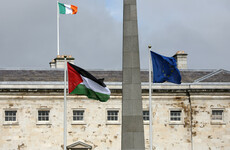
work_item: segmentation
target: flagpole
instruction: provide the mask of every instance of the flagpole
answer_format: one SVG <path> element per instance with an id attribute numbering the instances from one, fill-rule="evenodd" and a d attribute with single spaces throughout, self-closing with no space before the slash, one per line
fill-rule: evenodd
<path id="1" fill-rule="evenodd" d="M 149 52 L 149 138 L 150 150 L 152 150 L 152 97 L 151 99 L 152 91 L 152 86 L 151 81 L 152 83 L 151 78 L 151 45 L 148 46 Z"/>
<path id="2" fill-rule="evenodd" d="M 66 76 L 67 72 L 66 74 L 67 70 L 67 65 L 66 56 L 64 56 L 64 150 L 66 150 L 67 142 L 67 108 L 66 93 L 66 80 L 67 78 L 66 79 L 67 74 Z"/>
<path id="3" fill-rule="evenodd" d="M 59 55 L 59 5 L 57 0 L 57 55 Z"/>

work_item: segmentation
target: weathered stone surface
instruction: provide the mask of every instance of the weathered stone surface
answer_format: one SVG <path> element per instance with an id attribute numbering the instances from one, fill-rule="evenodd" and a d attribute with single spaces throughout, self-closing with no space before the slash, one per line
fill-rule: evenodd
<path id="1" fill-rule="evenodd" d="M 0 141 L 0 150 L 40 150 L 42 149 L 47 150 L 62 150 L 63 140 L 63 96 L 58 95 L 54 96 L 45 96 L 39 95 L 35 96 L 31 95 L 15 96 L 9 96 L 11 95 L 3 97 L 0 96 L 0 117 L 1 115 L 0 124 L 0 134 L 1 132 Z M 76 142 L 81 141 L 90 145 L 95 150 L 110 150 L 115 149 L 119 150 L 121 141 L 121 120 L 114 124 L 110 124 L 106 122 L 106 108 L 114 109 L 115 108 L 120 111 L 121 107 L 121 100 L 115 99 L 107 103 L 101 103 L 97 101 L 87 100 L 87 98 L 83 98 L 79 99 L 76 95 L 72 97 L 67 97 L 68 101 L 67 114 L 67 145 L 70 145 Z M 4 116 L 4 109 L 13 109 L 17 110 L 17 123 L 11 125 L 4 122 L 2 117 Z M 37 111 L 40 109 L 50 109 L 50 119 L 49 123 L 45 124 L 39 124 L 37 120 Z M 72 118 L 73 109 L 85 109 L 85 118 L 83 123 L 78 124 L 74 124 Z M 119 119 L 122 118 L 120 114 Z M 113 102 L 117 101 L 116 104 Z"/>
<path id="2" fill-rule="evenodd" d="M 193 150 L 219 149 L 228 150 L 230 147 L 230 93 L 230 85 L 202 84 L 188 86 L 182 85 L 177 86 L 173 85 L 169 86 L 163 84 L 153 86 L 154 92 L 152 97 L 153 135 L 153 146 L 155 149 L 176 150 L 180 149 L 191 150 L 193 145 Z M 49 93 L 37 92 L 35 93 L 31 92 L 30 85 L 21 85 L 20 87 L 27 90 L 15 92 L 13 87 L 10 88 L 11 92 L 0 92 L 0 150 L 38 150 L 42 149 L 57 150 L 62 150 L 63 136 L 63 91 L 54 90 Z M 91 146 L 93 150 L 120 150 L 121 146 L 121 113 L 122 97 L 121 92 L 118 93 L 112 93 L 111 98 L 108 102 L 104 103 L 88 99 L 83 96 L 70 95 L 67 97 L 68 105 L 67 109 L 68 122 L 67 120 L 68 127 L 67 146 L 80 141 Z M 15 109 L 18 111 L 18 120 L 16 124 L 9 125 L 4 122 L 4 110 Z M 50 124 L 37 124 L 37 110 L 42 109 L 50 109 Z M 224 122 L 217 124 L 213 123 L 211 119 L 211 109 L 224 109 Z M 170 109 L 178 109 L 182 110 L 182 122 L 177 124 L 171 124 L 169 113 Z M 73 109 L 85 109 L 85 119 L 83 123 L 78 124 L 74 124 L 72 120 L 73 114 Z M 119 110 L 119 121 L 115 123 L 108 123 L 106 119 L 106 110 L 111 109 Z M 130 140 L 124 142 L 129 145 L 138 143 L 139 132 L 132 133 L 132 130 L 136 130 L 136 124 L 126 124 L 128 128 L 125 136 L 129 137 L 137 133 L 137 138 Z M 149 146 L 149 122 L 144 120 L 145 146 L 146 150 Z M 122 110 L 131 117 L 130 121 L 135 120 L 134 116 L 132 116 L 136 109 L 137 105 L 130 104 L 129 101 L 124 101 L 132 107 L 132 110 Z M 149 110 L 148 96 L 146 93 L 142 93 L 143 110 Z M 37 88 L 53 89 L 56 85 L 36 85 Z M 190 92 L 191 108 L 190 106 L 189 97 L 187 92 Z M 117 85 L 116 89 L 121 89 L 121 85 Z M 148 89 L 148 87 L 143 86 L 142 89 Z M 180 88 L 180 92 L 176 91 Z M 13 85 L 16 87 L 19 85 Z"/>
<path id="3" fill-rule="evenodd" d="M 138 34 L 137 15 L 136 4 L 136 0 L 124 0 L 123 25 L 123 62 L 122 66 L 123 74 L 123 78 L 122 85 L 123 89 L 122 100 L 122 135 L 121 150 L 145 150 L 144 135 L 143 123 L 142 106 L 141 87 L 140 66 L 139 53 Z"/>

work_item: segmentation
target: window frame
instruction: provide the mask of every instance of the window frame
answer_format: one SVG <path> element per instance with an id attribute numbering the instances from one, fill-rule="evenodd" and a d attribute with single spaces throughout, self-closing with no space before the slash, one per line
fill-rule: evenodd
<path id="1" fill-rule="evenodd" d="M 224 108 L 212 108 L 211 111 L 210 116 L 211 124 L 214 125 L 222 125 L 226 124 L 225 119 L 225 113 L 226 115 L 225 110 Z M 222 111 L 222 120 L 213 120 L 213 114 L 212 116 L 213 111 Z"/>
<path id="2" fill-rule="evenodd" d="M 169 111 L 169 119 L 168 117 L 169 121 L 169 125 L 183 125 L 184 123 L 184 113 L 182 108 L 170 108 Z M 174 111 L 180 111 L 181 113 L 180 118 L 181 119 L 177 121 L 175 120 L 171 120 L 171 112 Z"/>
<path id="3" fill-rule="evenodd" d="M 86 112 L 84 108 L 72 108 L 72 112 L 70 113 L 72 113 L 71 117 L 72 123 L 72 125 L 82 125 L 86 124 L 85 119 L 85 112 Z M 73 119 L 74 115 L 74 113 L 73 115 L 74 111 L 83 111 L 83 120 L 75 120 Z"/>
<path id="4" fill-rule="evenodd" d="M 16 108 L 7 108 L 3 109 L 3 125 L 18 125 L 19 124 L 18 117 L 19 116 L 18 113 L 18 109 Z M 15 121 L 6 121 L 5 119 L 6 115 L 6 111 L 16 111 L 16 117 L 15 115 L 16 119 Z"/>
<path id="5" fill-rule="evenodd" d="M 37 116 L 36 121 L 37 119 L 37 125 L 50 125 L 51 123 L 51 116 L 50 118 L 51 114 L 51 109 L 47 108 L 43 109 L 45 108 L 41 108 L 37 109 L 37 113 L 36 111 Z M 49 111 L 48 118 L 49 116 L 49 120 L 48 121 L 42 120 L 40 122 L 39 117 L 39 111 Z"/>
<path id="6" fill-rule="evenodd" d="M 150 120 L 150 116 L 149 111 L 148 109 L 143 109 L 142 113 L 143 117 L 143 123 L 145 124 L 149 124 Z M 148 117 L 147 115 L 148 119 L 149 120 L 144 120 L 144 112 L 148 112 Z"/>
<path id="7" fill-rule="evenodd" d="M 105 113 L 106 115 L 105 114 L 106 119 L 105 117 L 106 121 L 106 124 L 112 124 L 110 125 L 117 124 L 121 124 L 121 112 L 119 108 L 107 108 Z M 117 116 L 117 120 L 108 120 L 108 112 L 111 111 L 117 111 L 118 112 Z"/>

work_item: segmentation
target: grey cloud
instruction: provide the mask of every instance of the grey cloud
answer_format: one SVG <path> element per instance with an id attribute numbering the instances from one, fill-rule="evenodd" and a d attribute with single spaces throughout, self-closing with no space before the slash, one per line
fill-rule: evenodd
<path id="1" fill-rule="evenodd" d="M 148 53 L 147 48 L 148 44 L 152 45 L 155 51 L 164 55 L 171 56 L 178 50 L 183 50 L 189 54 L 189 68 L 196 69 L 216 69 L 221 68 L 230 70 L 228 56 L 230 55 L 229 46 L 230 30 L 228 29 L 230 25 L 230 4 L 229 0 L 193 0 L 188 1 L 180 0 L 138 0 L 138 5 L 139 33 L 141 68 L 148 69 Z M 0 17 L 1 21 L 0 28 L 0 50 L 1 56 L 0 67 L 49 67 L 49 63 L 56 55 L 56 1 L 45 1 L 47 0 L 33 1 L 29 0 L 15 1 L 13 6 L 12 2 L 4 0 L 1 4 L 5 6 L 0 11 Z M 71 55 L 76 58 L 76 64 L 87 69 L 121 69 L 122 53 L 122 16 L 111 16 L 109 10 L 106 6 L 105 0 L 80 0 L 78 1 L 66 1 L 69 3 L 78 5 L 79 11 L 77 15 L 60 16 L 60 48 L 61 54 L 66 54 Z M 122 6 L 120 1 L 116 6 L 122 12 Z"/>

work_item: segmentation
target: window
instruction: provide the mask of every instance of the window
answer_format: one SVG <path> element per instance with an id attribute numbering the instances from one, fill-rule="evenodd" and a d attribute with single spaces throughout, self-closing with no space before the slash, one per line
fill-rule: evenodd
<path id="1" fill-rule="evenodd" d="M 181 108 L 172 108 L 171 110 L 170 108 L 169 115 L 169 124 L 172 125 L 183 125 L 184 124 L 183 111 Z"/>
<path id="2" fill-rule="evenodd" d="M 72 108 L 72 123 L 70 124 L 75 125 L 81 125 L 86 124 L 85 119 L 85 109 L 83 108 Z"/>
<path id="3" fill-rule="evenodd" d="M 83 121 L 84 119 L 84 110 L 73 110 L 73 121 Z"/>
<path id="4" fill-rule="evenodd" d="M 38 113 L 38 121 L 44 121 L 48 122 L 49 120 L 49 115 L 50 111 L 48 110 L 39 110 Z"/>
<path id="5" fill-rule="evenodd" d="M 149 121 L 149 111 L 143 111 L 143 120 L 145 121 Z"/>
<path id="6" fill-rule="evenodd" d="M 171 110 L 170 113 L 170 121 L 181 121 L 181 110 Z"/>
<path id="7" fill-rule="evenodd" d="M 12 122 L 16 122 L 16 117 L 17 111 L 15 110 L 13 111 L 5 111 L 5 121 L 7 122 L 11 121 Z"/>
<path id="8" fill-rule="evenodd" d="M 213 110 L 212 108 L 211 117 L 211 124 L 216 125 L 222 125 L 227 123 L 224 121 L 224 109 L 214 108 Z"/>
<path id="9" fill-rule="evenodd" d="M 107 113 L 107 121 L 118 121 L 118 115 L 119 111 L 117 110 L 108 110 Z"/>
<path id="10" fill-rule="evenodd" d="M 212 110 L 212 120 L 221 121 L 223 120 L 223 110 Z"/>
<path id="11" fill-rule="evenodd" d="M 13 109 L 9 108 L 10 109 L 5 109 L 3 113 L 4 117 L 3 125 L 18 125 L 19 124 L 18 121 L 18 116 L 17 109 Z"/>
<path id="12" fill-rule="evenodd" d="M 105 113 L 106 119 L 105 117 L 106 121 L 106 124 L 109 125 L 116 125 L 121 124 L 121 118 L 120 120 L 121 116 L 120 117 L 121 113 L 120 115 L 120 109 L 118 108 L 107 108 L 105 112 L 106 114 Z"/>

